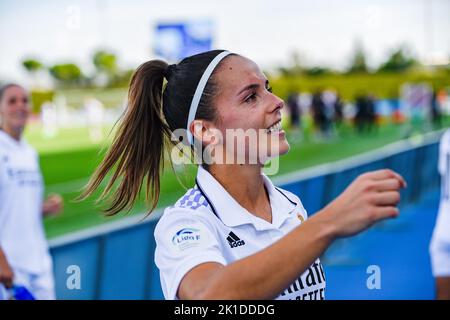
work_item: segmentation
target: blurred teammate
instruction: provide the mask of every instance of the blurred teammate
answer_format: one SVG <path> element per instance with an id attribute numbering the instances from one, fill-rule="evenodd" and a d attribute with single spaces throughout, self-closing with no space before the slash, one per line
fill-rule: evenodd
<path id="1" fill-rule="evenodd" d="M 151 60 L 141 65 L 132 77 L 129 93 L 129 105 L 110 150 L 91 180 L 84 195 L 92 194 L 109 172 L 116 170 L 104 194 L 114 193 L 107 211 L 111 215 L 132 207 L 146 176 L 147 198 L 153 201 L 150 211 L 155 208 L 160 192 L 160 170 L 164 161 L 165 147 L 172 134 L 186 132 L 178 137 L 196 153 L 204 152 L 215 161 L 203 161 L 199 167 L 195 185 L 174 205 L 166 209 L 155 230 L 156 244 L 155 261 L 160 271 L 161 283 L 166 299 L 278 299 L 311 300 L 325 298 L 325 277 L 319 257 L 335 239 L 359 233 L 378 221 L 398 216 L 399 189 L 405 185 L 403 178 L 388 169 L 362 174 L 333 202 L 309 219 L 298 197 L 288 191 L 275 187 L 262 170 L 269 159 L 287 153 L 290 147 L 281 124 L 281 111 L 285 103 L 272 92 L 267 79 L 254 62 L 240 55 L 220 50 L 213 50 L 186 58 L 174 66 L 160 60 Z M 251 141 L 230 135 L 234 129 L 253 132 L 258 139 Z M 227 162 L 220 158 L 213 158 L 218 154 L 226 155 Z M 113 193 L 115 179 L 119 184 Z"/>
<path id="2" fill-rule="evenodd" d="M 436 295 L 438 299 L 450 300 L 450 128 L 443 136 L 440 143 L 438 168 L 441 176 L 441 196 L 438 216 L 436 222 L 430 246 L 431 259 L 433 275 L 436 280 Z"/>
<path id="3" fill-rule="evenodd" d="M 49 254 L 42 223 L 42 216 L 59 213 L 62 208 L 62 198 L 58 195 L 52 195 L 43 203 L 43 183 L 36 152 L 22 137 L 25 126 L 30 113 L 30 108 L 28 94 L 20 85 L 10 84 L 0 88 L 0 299 L 7 299 L 8 295 L 5 289 L 17 285 L 25 286 L 37 299 L 55 299 L 54 284 L 51 258 Z"/>

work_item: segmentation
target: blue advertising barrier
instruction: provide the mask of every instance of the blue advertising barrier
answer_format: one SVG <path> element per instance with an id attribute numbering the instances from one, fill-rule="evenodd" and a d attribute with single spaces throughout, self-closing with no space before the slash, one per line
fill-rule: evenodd
<path id="1" fill-rule="evenodd" d="M 153 235 L 155 226 L 162 212 L 157 210 L 149 219 L 143 219 L 143 216 L 134 216 L 104 225 L 50 240 L 51 253 L 53 257 L 57 298 L 62 299 L 163 299 L 158 270 L 154 262 L 155 239 Z M 345 189 L 353 179 L 362 173 L 383 168 L 390 168 L 404 176 L 408 183 L 408 188 L 402 191 L 401 207 L 413 204 L 429 191 L 438 190 L 440 182 L 437 170 L 438 142 L 442 132 L 425 135 L 420 141 L 414 139 L 404 140 L 361 155 L 333 163 L 319 166 L 273 179 L 274 183 L 294 193 L 299 196 L 310 215 L 324 207 Z M 332 252 L 343 253 L 347 242 L 343 240 L 335 245 Z M 79 287 L 73 285 L 74 276 L 80 275 Z M 346 262 L 356 257 L 344 256 Z M 333 262 L 340 259 L 335 253 Z M 327 256 L 323 257 L 326 265 Z"/>

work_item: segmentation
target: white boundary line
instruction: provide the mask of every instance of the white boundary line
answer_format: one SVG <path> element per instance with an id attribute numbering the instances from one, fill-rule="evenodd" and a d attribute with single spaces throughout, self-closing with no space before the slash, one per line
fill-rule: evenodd
<path id="1" fill-rule="evenodd" d="M 279 176 L 273 179 L 274 184 L 281 185 L 299 181 L 326 174 L 340 172 L 347 169 L 385 158 L 389 156 L 416 148 L 438 142 L 441 136 L 447 128 L 437 131 L 395 142 L 374 150 L 333 162 L 316 166 L 311 168 L 301 170 Z M 50 248 L 55 248 L 79 241 L 86 240 L 95 236 L 103 235 L 134 226 L 148 223 L 159 219 L 163 213 L 163 209 L 157 209 L 147 219 L 144 213 L 138 214 L 118 220 L 71 233 L 48 240 Z"/>

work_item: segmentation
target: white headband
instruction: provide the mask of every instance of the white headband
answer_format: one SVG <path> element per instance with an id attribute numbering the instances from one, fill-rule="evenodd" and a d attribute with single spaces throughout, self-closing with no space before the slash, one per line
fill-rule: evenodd
<path id="1" fill-rule="evenodd" d="M 189 114 L 187 124 L 187 134 L 188 140 L 191 145 L 193 144 L 193 136 L 189 129 L 190 125 L 194 120 L 202 94 L 207 82 L 209 79 L 213 71 L 223 58 L 231 53 L 227 51 L 223 51 L 214 58 L 210 63 L 204 72 L 198 84 L 193 97 L 189 110 Z"/>

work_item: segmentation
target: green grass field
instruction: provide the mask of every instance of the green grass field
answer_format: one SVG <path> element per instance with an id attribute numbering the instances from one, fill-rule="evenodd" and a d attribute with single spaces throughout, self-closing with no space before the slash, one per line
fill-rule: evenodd
<path id="1" fill-rule="evenodd" d="M 103 144 L 94 144 L 90 142 L 87 129 L 82 128 L 64 129 L 53 139 L 43 138 L 38 126 L 30 126 L 27 130 L 26 135 L 29 142 L 38 149 L 46 187 L 46 194 L 53 193 L 58 193 L 63 196 L 65 204 L 64 212 L 60 216 L 45 218 L 45 229 L 49 238 L 125 217 L 125 214 L 120 214 L 115 217 L 104 217 L 99 207 L 94 205 L 95 198 L 78 203 L 73 202 L 102 158 L 108 139 L 103 140 Z M 389 124 L 380 127 L 378 133 L 362 136 L 355 134 L 351 127 L 341 128 L 339 136 L 327 141 L 318 142 L 313 139 L 306 139 L 297 142 L 290 136 L 291 151 L 280 158 L 280 168 L 278 174 L 283 174 L 317 165 L 342 159 L 353 155 L 372 150 L 401 139 L 405 131 L 403 126 Z M 163 207 L 175 202 L 185 191 L 169 165 L 162 177 L 161 196 L 158 207 Z M 184 171 L 177 174 L 185 186 L 192 186 L 196 166 L 188 165 Z M 141 213 L 145 210 L 145 204 L 141 200 L 135 207 L 130 214 Z M 447 118 L 445 126 L 450 126 L 450 122 Z M 105 135 L 109 132 L 111 128 L 105 128 Z"/>

